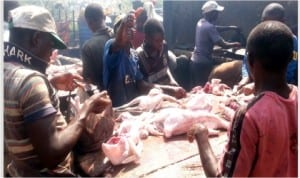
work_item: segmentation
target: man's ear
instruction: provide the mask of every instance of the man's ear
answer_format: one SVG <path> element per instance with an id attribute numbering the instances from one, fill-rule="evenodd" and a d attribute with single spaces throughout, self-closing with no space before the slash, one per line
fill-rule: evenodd
<path id="1" fill-rule="evenodd" d="M 87 22 L 88 26 L 92 31 L 95 30 L 95 23 L 98 23 L 96 21 L 90 20 L 88 21 Z"/>
<path id="2" fill-rule="evenodd" d="M 39 46 L 38 45 L 41 33 L 37 31 L 35 32 L 34 33 L 30 41 L 30 45 L 33 47 Z"/>
<path id="3" fill-rule="evenodd" d="M 144 40 L 145 42 L 149 43 L 150 40 L 151 42 L 151 37 L 149 35 L 145 35 Z"/>

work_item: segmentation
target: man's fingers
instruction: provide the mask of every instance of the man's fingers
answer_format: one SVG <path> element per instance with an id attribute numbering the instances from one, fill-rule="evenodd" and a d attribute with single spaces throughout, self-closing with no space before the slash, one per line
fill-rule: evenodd
<path id="1" fill-rule="evenodd" d="M 97 108 L 97 105 L 100 106 L 102 105 L 106 107 L 107 105 L 111 105 L 111 101 L 109 95 L 108 96 L 107 91 L 102 91 L 102 92 L 94 94 L 95 95 L 91 96 L 91 98 L 95 104 Z"/>
<path id="2" fill-rule="evenodd" d="M 189 130 L 187 133 L 187 137 L 188 141 L 192 143 L 193 142 L 195 137 L 194 134 L 194 130 Z"/>

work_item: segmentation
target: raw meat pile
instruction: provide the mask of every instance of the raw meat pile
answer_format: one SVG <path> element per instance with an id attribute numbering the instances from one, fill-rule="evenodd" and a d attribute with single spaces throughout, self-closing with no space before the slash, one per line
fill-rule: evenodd
<path id="1" fill-rule="evenodd" d="M 148 95 L 141 96 L 134 99 L 130 102 L 120 107 L 114 108 L 115 114 L 119 116 L 114 120 L 120 123 L 113 136 L 110 140 L 102 144 L 102 149 L 105 154 L 114 165 L 123 164 L 133 161 L 138 162 L 140 158 L 142 149 L 142 139 L 146 139 L 149 135 L 158 136 L 163 136 L 167 138 L 186 133 L 194 123 L 201 123 L 207 127 L 210 135 L 217 135 L 222 130 L 226 131 L 228 128 L 236 110 L 242 105 L 246 105 L 253 97 L 253 95 L 246 96 L 243 94 L 237 94 L 236 88 L 232 89 L 226 85 L 222 83 L 217 79 L 213 79 L 210 84 L 209 81 L 204 87 L 198 86 L 194 88 L 188 93 L 186 97 L 179 100 L 171 96 L 164 94 L 160 89 L 152 89 Z"/>

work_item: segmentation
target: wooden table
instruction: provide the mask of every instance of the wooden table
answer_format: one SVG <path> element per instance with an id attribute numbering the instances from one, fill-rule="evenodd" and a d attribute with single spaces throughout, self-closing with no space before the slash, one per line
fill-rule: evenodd
<path id="1" fill-rule="evenodd" d="M 197 146 L 195 141 L 193 144 L 188 142 L 185 135 L 180 135 L 182 136 L 177 136 L 170 139 L 165 139 L 162 137 L 157 137 L 151 136 L 144 140 L 143 141 L 143 150 L 141 159 L 139 164 L 131 163 L 129 164 L 116 166 L 112 175 L 114 177 L 130 178 L 135 177 L 148 177 L 152 178 L 157 177 L 205 177 L 205 175 L 201 164 Z M 219 159 L 223 150 L 227 137 L 226 132 L 223 132 L 217 137 L 210 138 L 210 142 L 215 154 Z"/>

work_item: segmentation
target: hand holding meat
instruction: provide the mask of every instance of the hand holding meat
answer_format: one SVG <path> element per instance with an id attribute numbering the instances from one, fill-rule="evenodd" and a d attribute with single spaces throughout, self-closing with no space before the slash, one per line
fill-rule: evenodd
<path id="1" fill-rule="evenodd" d="M 102 91 L 104 92 L 93 94 L 90 98 L 86 100 L 80 108 L 79 118 L 87 118 L 84 116 L 87 116 L 90 112 L 95 113 L 97 114 L 102 112 L 103 111 L 108 107 L 112 108 L 112 103 L 106 91 Z"/>
<path id="2" fill-rule="evenodd" d="M 173 86 L 171 87 L 170 88 L 170 94 L 175 97 L 179 99 L 182 98 L 186 97 L 186 91 L 181 87 Z"/>
<path id="3" fill-rule="evenodd" d="M 135 31 L 134 29 L 135 19 L 134 13 L 129 13 L 122 21 L 116 36 L 116 40 L 118 44 L 122 46 L 127 44 L 133 37 L 133 35 Z"/>

